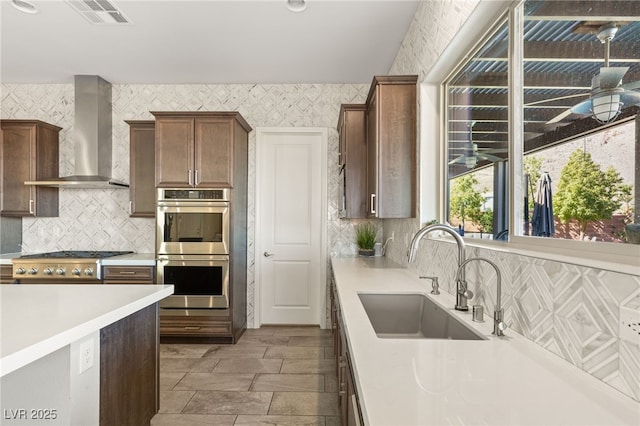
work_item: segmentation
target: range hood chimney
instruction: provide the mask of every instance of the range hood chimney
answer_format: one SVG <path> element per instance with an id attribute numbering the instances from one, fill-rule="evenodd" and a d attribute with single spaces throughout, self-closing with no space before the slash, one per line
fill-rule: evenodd
<path id="1" fill-rule="evenodd" d="M 36 185 L 66 188 L 128 188 L 128 184 L 111 179 L 112 165 L 112 89 L 110 83 L 98 76 L 86 75 L 78 75 L 74 76 L 75 96 L 74 139 L 75 160 L 74 167 L 75 171 L 74 175 L 41 181 L 26 181 L 25 185 Z"/>

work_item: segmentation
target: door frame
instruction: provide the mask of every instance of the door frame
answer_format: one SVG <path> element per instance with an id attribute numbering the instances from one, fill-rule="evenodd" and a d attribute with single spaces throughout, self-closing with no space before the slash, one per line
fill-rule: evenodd
<path id="1" fill-rule="evenodd" d="M 320 283 L 319 294 L 321 298 L 319 302 L 319 315 L 318 322 L 321 328 L 326 328 L 326 284 L 328 255 L 327 251 L 328 209 L 328 192 L 327 188 L 328 180 L 328 133 L 327 128 L 321 127 L 256 127 L 256 161 L 255 208 L 255 232 L 254 257 L 255 261 L 254 280 L 254 299 L 253 303 L 254 311 L 253 324 L 254 328 L 258 328 L 262 325 L 261 312 L 261 274 L 263 269 L 264 257 L 260 254 L 264 251 L 262 245 L 262 233 L 260 227 L 261 192 L 259 183 L 264 172 L 264 152 L 263 145 L 265 136 L 281 133 L 290 134 L 294 133 L 317 134 L 321 135 L 321 151 L 320 160 L 321 180 L 320 203 L 321 207 L 320 248 Z"/>

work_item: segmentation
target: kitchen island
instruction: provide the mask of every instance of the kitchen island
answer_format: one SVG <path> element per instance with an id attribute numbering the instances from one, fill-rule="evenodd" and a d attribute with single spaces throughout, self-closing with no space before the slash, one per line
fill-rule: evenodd
<path id="1" fill-rule="evenodd" d="M 141 424 L 140 419 L 151 418 L 157 410 L 158 362 L 158 302 L 173 293 L 173 286 L 153 285 L 2 285 L 0 289 L 1 324 L 0 359 L 0 389 L 2 397 L 2 425 L 43 424 Z"/>
<path id="2" fill-rule="evenodd" d="M 640 403 L 591 376 L 508 328 L 504 337 L 492 336 L 492 313 L 486 314 L 484 323 L 471 322 L 471 313 L 462 313 L 453 309 L 455 297 L 442 291 L 438 296 L 430 295 L 431 283 L 420 279 L 415 273 L 384 258 L 333 258 L 332 263 L 339 315 L 346 343 L 362 419 L 366 425 L 443 425 L 447 424 L 526 425 L 640 425 Z M 378 338 L 360 301 L 358 293 L 420 293 L 432 300 L 442 309 L 457 317 L 466 325 L 482 335 L 485 340 L 466 340 Z"/>

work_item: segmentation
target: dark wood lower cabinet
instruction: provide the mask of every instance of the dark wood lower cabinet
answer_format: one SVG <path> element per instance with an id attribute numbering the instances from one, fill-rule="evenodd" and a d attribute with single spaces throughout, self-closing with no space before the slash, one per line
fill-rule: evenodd
<path id="1" fill-rule="evenodd" d="M 106 426 L 113 425 L 123 426 L 128 425 L 149 425 L 152 417 L 156 414 L 159 408 L 159 345 L 158 322 L 158 304 L 154 304 L 100 330 L 100 425 Z"/>
<path id="2" fill-rule="evenodd" d="M 339 410 L 342 426 L 358 426 L 363 425 L 362 415 L 360 409 L 357 390 L 352 372 L 352 363 L 351 356 L 348 350 L 347 339 L 342 323 L 343 321 L 336 289 L 335 284 L 332 278 L 330 294 L 331 306 L 331 318 L 334 337 L 334 346 L 336 353 L 336 366 L 338 377 L 338 382 Z"/>
<path id="3" fill-rule="evenodd" d="M 12 265 L 0 265 L 0 284 L 11 284 L 15 281 L 12 277 Z"/>

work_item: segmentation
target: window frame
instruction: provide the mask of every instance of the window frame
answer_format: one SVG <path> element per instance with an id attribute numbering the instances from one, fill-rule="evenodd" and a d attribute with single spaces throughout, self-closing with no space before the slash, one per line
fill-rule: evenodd
<path id="1" fill-rule="evenodd" d="M 463 38 L 473 40 L 464 46 L 460 46 L 456 61 L 449 67 L 449 71 L 440 81 L 439 87 L 441 112 L 438 135 L 440 139 L 439 148 L 439 174 L 438 215 L 440 223 L 446 221 L 449 199 L 448 194 L 447 147 L 448 110 L 447 103 L 448 92 L 446 82 L 457 72 L 480 47 L 482 42 L 507 19 L 509 28 L 509 67 L 508 71 L 509 133 L 508 143 L 509 241 L 482 240 L 473 238 L 464 238 L 465 243 L 469 246 L 509 252 L 526 256 L 560 261 L 578 265 L 596 267 L 609 270 L 638 275 L 640 267 L 640 245 L 604 242 L 592 242 L 517 235 L 514 231 L 523 227 L 523 206 L 513 201 L 523 199 L 523 157 L 524 96 L 523 92 L 524 70 L 523 64 L 524 56 L 524 0 L 517 0 L 506 5 L 484 32 L 463 27 L 460 32 L 476 32 L 471 38 L 468 34 L 460 34 Z"/>

